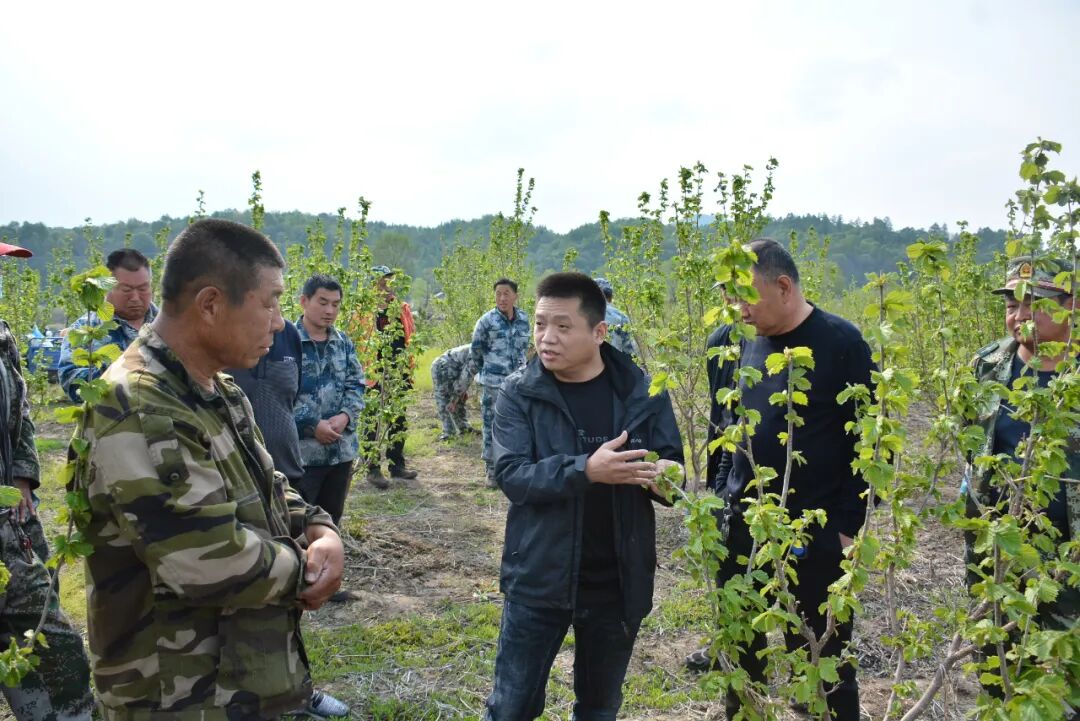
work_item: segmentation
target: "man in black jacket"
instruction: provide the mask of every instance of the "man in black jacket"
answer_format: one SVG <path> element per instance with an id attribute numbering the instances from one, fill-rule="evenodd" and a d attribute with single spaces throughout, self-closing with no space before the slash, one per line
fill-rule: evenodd
<path id="1" fill-rule="evenodd" d="M 507 518 L 500 584 L 505 597 L 494 680 L 485 718 L 494 721 L 520 721 L 541 716 L 550 668 L 570 625 L 575 629 L 575 720 L 586 721 L 614 719 L 622 701 L 621 687 L 641 620 L 651 609 L 656 560 L 653 501 L 661 501 L 653 481 L 666 467 L 682 462 L 683 446 L 668 396 L 650 396 L 642 373 L 628 357 L 606 345 L 605 296 L 593 280 L 581 273 L 556 273 L 543 278 L 537 289 L 534 334 L 537 356 L 506 380 L 496 403 L 493 433 L 495 480 L 511 502 Z M 656 464 L 643 460 L 650 449 L 661 455 Z"/>

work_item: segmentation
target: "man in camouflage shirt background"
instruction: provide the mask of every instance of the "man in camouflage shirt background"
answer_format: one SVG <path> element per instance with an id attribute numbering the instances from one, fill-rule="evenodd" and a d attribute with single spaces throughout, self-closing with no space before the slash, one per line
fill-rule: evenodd
<path id="1" fill-rule="evenodd" d="M 106 299 L 114 308 L 115 327 L 109 332 L 108 338 L 94 344 L 94 350 L 113 342 L 122 350 L 126 349 L 136 338 L 143 325 L 153 322 L 159 310 L 152 300 L 152 275 L 149 261 L 145 255 L 133 248 L 121 248 L 111 252 L 106 259 L 106 265 L 116 282 L 108 292 Z M 77 393 L 81 381 L 88 381 L 98 377 L 104 372 L 106 366 L 94 367 L 74 364 L 73 351 L 66 334 L 62 344 L 58 370 L 59 382 L 65 393 L 75 402 L 82 402 Z M 71 329 L 87 326 L 97 326 L 101 323 L 96 314 L 91 312 L 79 318 L 72 324 Z"/>
<path id="2" fill-rule="evenodd" d="M 89 721 L 94 704 L 89 685 L 89 667 L 81 635 L 73 628 L 60 609 L 57 595 L 49 592 L 52 578 L 44 563 L 47 551 L 34 503 L 33 492 L 39 485 L 39 464 L 35 443 L 35 428 L 32 421 L 16 341 L 6 322 L 0 320 L 0 461 L 3 465 L 3 484 L 18 488 L 23 496 L 18 507 L 0 509 L 0 558 L 10 573 L 9 585 L 0 596 L 0 646 L 7 649 L 13 641 L 22 645 L 25 632 L 35 629 L 47 604 L 48 612 L 42 629 L 47 645 L 36 645 L 34 653 L 39 660 L 37 667 L 24 676 L 17 687 L 0 687 L 17 721 Z M 0 242 L 0 255 L 30 258 L 30 250 Z M 31 536 L 41 539 L 40 543 L 31 544 Z"/>
<path id="3" fill-rule="evenodd" d="M 639 355 L 637 347 L 629 332 L 630 318 L 622 311 L 612 305 L 614 293 L 612 284 L 606 278 L 598 277 L 593 279 L 601 289 L 607 302 L 605 318 L 608 328 L 607 342 L 615 348 L 635 358 Z"/>
<path id="4" fill-rule="evenodd" d="M 445 441 L 457 435 L 476 431 L 468 424 L 466 405 L 467 393 L 476 371 L 472 356 L 471 345 L 465 344 L 446 351 L 433 361 L 431 368 L 435 403 L 437 414 L 442 424 L 442 432 L 438 440 Z"/>
<path id="5" fill-rule="evenodd" d="M 998 383 L 1010 389 L 1021 376 L 1033 377 L 1036 384 L 1044 389 L 1057 374 L 1056 365 L 1074 351 L 1067 348 L 1055 354 L 1044 351 L 1043 343 L 1065 343 L 1070 337 L 1071 318 L 1056 321 L 1046 310 L 1033 310 L 1032 301 L 1049 298 L 1064 310 L 1073 309 L 1074 297 L 1057 279 L 1060 274 L 1070 272 L 1072 266 L 1058 259 L 1021 256 L 1009 260 L 1005 285 L 992 292 L 1005 297 L 1005 324 L 1010 336 L 991 343 L 979 350 L 973 362 L 976 376 L 983 383 Z M 1080 537 L 1080 425 L 1074 425 L 1065 450 L 1068 467 L 1065 478 L 1044 512 L 1059 535 L 1057 543 L 1063 543 Z M 990 403 L 980 410 L 978 421 L 986 437 L 981 456 L 1007 454 L 1016 457 L 1017 445 L 1032 433 L 1027 421 L 1012 417 L 1015 411 L 1006 398 L 994 395 Z M 1064 583 L 1055 600 L 1041 603 L 1038 610 L 1038 622 L 1047 630 L 1068 630 L 1080 616 L 1080 590 Z M 974 518 L 980 515 L 980 507 L 993 506 L 1007 500 L 999 481 L 995 482 L 991 471 L 980 474 L 969 461 L 962 490 L 967 496 L 967 513 Z M 969 532 L 965 534 L 967 564 L 979 564 L 983 559 L 975 551 L 975 536 Z M 967 581 L 970 586 L 981 578 L 969 569 Z M 1027 290 L 1025 297 L 1017 297 L 1015 292 L 1022 282 Z M 1034 338 L 1024 330 L 1027 323 L 1033 324 Z M 987 690 L 1000 696 L 1000 687 L 991 685 Z"/>
<path id="6" fill-rule="evenodd" d="M 496 487 L 494 473 L 491 437 L 495 403 L 500 388 L 506 377 L 524 365 L 532 331 L 527 315 L 516 305 L 518 298 L 518 284 L 509 278 L 501 278 L 493 284 L 496 306 L 479 318 L 475 325 L 471 345 L 472 358 L 477 370 L 477 380 L 481 387 L 481 403 L 483 431 L 482 456 L 485 463 L 487 482 L 490 487 Z"/>
<path id="7" fill-rule="evenodd" d="M 281 253 L 265 236 L 241 224 L 208 218 L 193 223 L 174 240 L 166 255 L 162 283 L 162 309 L 157 319 L 102 376 L 110 388 L 101 401 L 89 407 L 76 434 L 90 445 L 71 483 L 88 493 L 92 517 L 82 532 L 94 550 L 87 560 L 88 630 L 96 687 L 105 719 L 115 721 L 173 720 L 236 721 L 272 718 L 307 704 L 312 684 L 298 624 L 301 610 L 318 608 L 339 588 L 343 564 L 343 545 L 328 514 L 305 503 L 274 470 L 244 393 L 219 370 L 254 366 L 271 346 L 274 332 L 283 327 L 279 301 L 284 288 Z"/>
<path id="8" fill-rule="evenodd" d="M 305 474 L 295 487 L 308 502 L 323 507 L 336 523 L 340 521 L 351 480 L 353 465 L 359 453 L 358 425 L 364 406 L 364 376 L 352 339 L 334 326 L 341 309 L 343 290 L 338 280 L 324 274 L 315 274 L 304 283 L 300 300 L 304 312 L 296 323 L 301 342 L 302 379 L 294 410 L 294 417 L 299 435 Z"/>

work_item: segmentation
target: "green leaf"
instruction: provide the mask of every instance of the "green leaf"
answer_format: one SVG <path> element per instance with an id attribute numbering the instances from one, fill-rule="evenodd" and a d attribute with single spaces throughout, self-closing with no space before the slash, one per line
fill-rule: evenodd
<path id="1" fill-rule="evenodd" d="M 23 498 L 21 491 L 17 488 L 10 486 L 0 486 L 0 507 L 14 507 L 19 505 Z"/>
<path id="2" fill-rule="evenodd" d="M 1032 180 L 1039 172 L 1039 167 L 1035 162 L 1027 161 L 1021 164 L 1019 173 L 1021 178 L 1026 181 Z"/>

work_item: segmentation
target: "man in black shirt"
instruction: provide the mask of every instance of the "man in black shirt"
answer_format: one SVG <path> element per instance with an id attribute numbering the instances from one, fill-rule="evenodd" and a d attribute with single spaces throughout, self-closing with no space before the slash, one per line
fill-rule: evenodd
<path id="1" fill-rule="evenodd" d="M 523 721 L 541 716 L 550 668 L 570 626 L 575 631 L 574 718 L 580 721 L 614 720 L 622 701 L 622 684 L 641 620 L 651 609 L 656 560 L 653 501 L 661 501 L 653 481 L 664 468 L 682 462 L 683 448 L 670 401 L 666 395 L 650 396 L 642 373 L 629 357 L 606 344 L 605 299 L 597 283 L 581 273 L 556 273 L 543 278 L 537 289 L 534 334 L 537 355 L 524 368 L 507 377 L 496 402 L 493 429 L 494 474 L 497 483 L 511 502 L 507 517 L 500 585 L 505 597 L 492 693 L 487 700 L 485 718 L 491 721 Z M 650 449 L 661 456 L 655 464 L 643 459 Z"/>
<path id="2" fill-rule="evenodd" d="M 800 346 L 810 347 L 816 367 L 808 371 L 808 403 L 796 409 L 806 423 L 794 431 L 794 448 L 806 461 L 792 465 L 788 506 L 791 518 L 800 517 L 804 509 L 825 509 L 827 524 L 813 528 L 809 545 L 794 565 L 799 581 L 792 589 L 802 613 L 820 639 L 826 629 L 826 617 L 818 609 L 828 599 L 828 586 L 841 576 L 842 553 L 862 526 L 866 509 L 866 483 L 851 469 L 856 438 L 845 430 L 845 423 L 854 420 L 854 404 L 837 404 L 837 395 L 849 385 L 870 384 L 874 366 L 869 348 L 854 324 L 811 305 L 800 292 L 798 269 L 788 251 L 773 239 L 757 239 L 750 244 L 757 257 L 753 270 L 753 284 L 760 296 L 758 303 L 742 305 L 742 321 L 756 327 L 756 337 L 744 341 L 740 364 L 762 370 L 762 380 L 751 387 L 741 386 L 743 407 L 762 414 L 750 443 L 754 461 L 760 466 L 774 468 L 779 476 L 768 490 L 778 492 L 787 461 L 786 449 L 777 436 L 787 430 L 786 407 L 769 404 L 770 395 L 786 391 L 787 372 L 770 375 L 764 370 L 767 356 Z M 744 448 L 717 467 L 731 467 L 725 478 L 714 481 L 733 509 L 728 540 L 729 555 L 718 573 L 719 585 L 746 569 L 736 558 L 749 555 L 753 544 L 742 514 L 742 501 L 755 471 Z M 858 688 L 854 666 L 845 663 L 839 670 L 840 681 L 831 690 L 827 702 L 836 721 L 859 721 Z M 759 634 L 738 661 L 754 680 L 764 681 L 765 660 L 756 655 L 765 647 L 765 637 Z M 839 623 L 822 654 L 837 657 L 850 641 L 853 621 Z M 740 709 L 740 699 L 730 691 L 726 701 L 729 719 Z M 785 640 L 790 649 L 806 644 L 801 636 L 789 635 Z"/>

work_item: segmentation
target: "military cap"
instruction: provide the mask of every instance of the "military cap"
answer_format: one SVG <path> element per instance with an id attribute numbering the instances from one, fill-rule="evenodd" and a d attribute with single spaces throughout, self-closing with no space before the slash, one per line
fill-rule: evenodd
<path id="1" fill-rule="evenodd" d="M 394 275 L 394 271 L 389 267 L 385 265 L 377 265 L 370 268 L 370 272 L 373 277 L 384 277 Z"/>
<path id="2" fill-rule="evenodd" d="M 1070 293 L 1054 279 L 1059 274 L 1070 271 L 1070 267 L 1058 258 L 1042 257 L 1035 259 L 1031 256 L 1019 256 L 1008 260 L 1005 286 L 991 291 L 995 294 L 1011 294 L 1020 282 L 1028 283 L 1029 292 L 1036 297 L 1049 298 Z"/>

